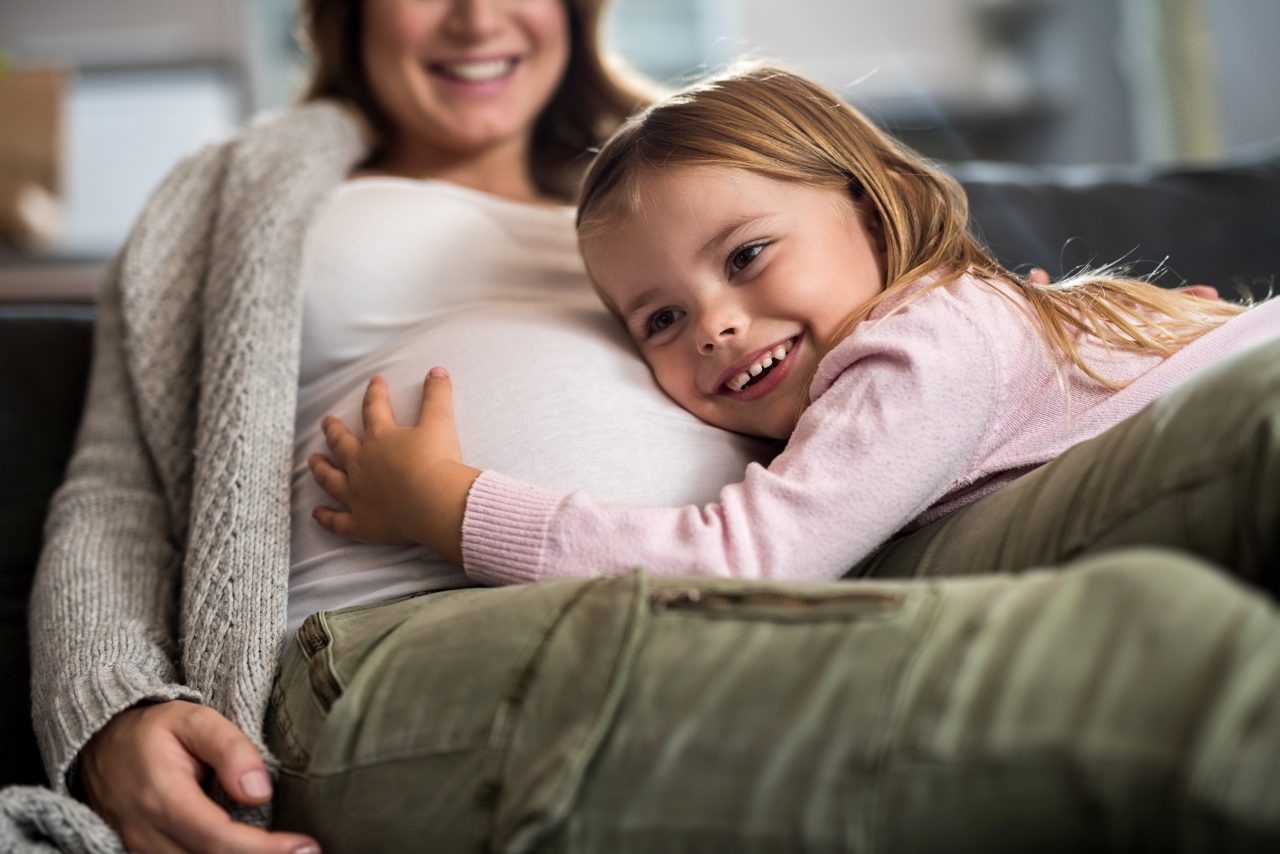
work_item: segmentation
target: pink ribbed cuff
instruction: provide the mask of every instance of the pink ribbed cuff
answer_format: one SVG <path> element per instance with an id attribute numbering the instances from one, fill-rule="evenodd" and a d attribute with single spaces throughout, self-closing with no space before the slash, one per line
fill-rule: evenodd
<path id="1" fill-rule="evenodd" d="M 462 549 L 465 572 L 473 580 L 492 585 L 534 582 L 542 578 L 550 525 L 563 499 L 563 495 L 535 487 L 492 471 L 484 471 L 474 482 L 468 495 L 462 529 Z"/>

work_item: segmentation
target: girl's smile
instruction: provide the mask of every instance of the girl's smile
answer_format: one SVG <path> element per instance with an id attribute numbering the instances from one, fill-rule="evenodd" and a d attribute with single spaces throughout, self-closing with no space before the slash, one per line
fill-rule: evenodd
<path id="1" fill-rule="evenodd" d="M 611 229 L 582 240 L 584 259 L 604 299 L 617 311 L 663 389 L 681 406 L 708 422 L 734 431 L 774 438 L 788 438 L 808 398 L 808 382 L 841 323 L 885 287 L 879 221 L 846 191 L 810 187 L 735 168 L 680 167 L 643 173 L 633 205 Z"/>
<path id="2" fill-rule="evenodd" d="M 732 396 L 740 400 L 754 400 L 766 394 L 778 385 L 795 363 L 796 359 L 786 362 L 787 357 L 799 346 L 799 337 L 794 337 L 767 347 L 740 362 L 723 373 L 726 379 L 714 390 L 718 393 Z"/>

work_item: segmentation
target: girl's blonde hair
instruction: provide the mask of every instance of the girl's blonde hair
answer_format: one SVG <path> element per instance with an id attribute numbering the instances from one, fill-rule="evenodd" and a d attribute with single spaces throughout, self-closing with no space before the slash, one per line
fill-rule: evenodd
<path id="1" fill-rule="evenodd" d="M 640 209 L 640 179 L 653 170 L 674 167 L 709 166 L 742 169 L 774 179 L 849 193 L 856 203 L 868 205 L 881 224 L 885 248 L 885 289 L 851 316 L 825 346 L 829 350 L 877 306 L 929 273 L 946 271 L 931 287 L 946 285 L 969 271 L 992 283 L 1003 282 L 1025 297 L 1047 347 L 1057 350 L 1098 383 L 1117 389 L 1124 384 L 1100 375 L 1077 350 L 1081 334 L 1092 336 L 1106 345 L 1167 355 L 1244 309 L 1236 305 L 1167 290 L 1142 280 L 1110 276 L 1112 269 L 1086 271 L 1051 284 L 1035 284 L 1001 267 L 968 230 L 968 202 L 958 182 L 882 131 L 830 91 L 790 71 L 752 64 L 732 71 L 665 99 L 628 121 L 603 148 L 585 176 L 577 216 L 579 240 L 588 240 L 617 219 Z"/>
<path id="2" fill-rule="evenodd" d="M 601 19 L 609 0 L 564 0 L 568 16 L 570 44 L 569 61 L 561 83 L 537 120 L 533 135 L 530 169 L 538 189 L 552 198 L 571 200 L 587 162 L 587 153 L 610 135 L 626 118 L 655 99 L 659 88 L 605 52 L 600 37 Z M 368 83 L 362 53 L 364 0 L 300 0 L 299 41 L 312 57 L 312 69 L 303 99 L 332 98 L 354 107 L 378 134 L 386 134 L 391 123 Z"/>

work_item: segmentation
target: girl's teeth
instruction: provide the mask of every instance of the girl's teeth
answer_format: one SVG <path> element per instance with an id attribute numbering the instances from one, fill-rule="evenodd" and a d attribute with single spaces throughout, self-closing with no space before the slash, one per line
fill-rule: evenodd
<path id="1" fill-rule="evenodd" d="M 775 362 L 779 362 L 785 359 L 789 352 L 787 345 L 783 344 L 776 347 L 757 362 L 749 367 L 746 371 L 735 376 L 729 384 L 734 391 L 740 391 L 753 378 L 758 376 L 765 370 L 771 367 Z"/>

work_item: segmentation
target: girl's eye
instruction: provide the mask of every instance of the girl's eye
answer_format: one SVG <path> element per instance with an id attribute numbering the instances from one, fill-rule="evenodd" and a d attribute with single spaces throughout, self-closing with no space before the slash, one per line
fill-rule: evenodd
<path id="1" fill-rule="evenodd" d="M 743 247 L 735 251 L 729 258 L 729 266 L 732 272 L 739 272 L 751 264 L 765 248 L 765 244 L 758 243 Z"/>
<path id="2" fill-rule="evenodd" d="M 661 333 L 678 321 L 685 314 L 682 310 L 674 308 L 662 308 L 651 315 L 646 325 L 646 334 L 653 335 Z"/>

